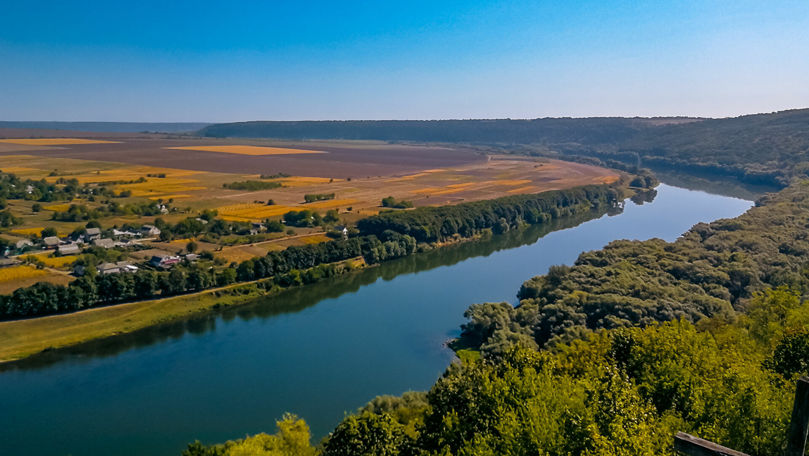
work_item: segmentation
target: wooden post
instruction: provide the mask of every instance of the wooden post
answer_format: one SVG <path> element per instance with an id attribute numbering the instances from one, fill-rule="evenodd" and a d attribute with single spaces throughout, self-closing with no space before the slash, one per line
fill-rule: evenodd
<path id="1" fill-rule="evenodd" d="M 706 440 L 695 437 L 685 433 L 680 432 L 675 435 L 674 446 L 675 450 L 690 456 L 748 456 L 747 454 L 728 448 Z"/>
<path id="2" fill-rule="evenodd" d="M 804 456 L 804 453 L 807 440 L 807 434 L 809 431 L 809 377 L 803 377 L 798 380 L 796 389 L 795 398 L 792 415 L 787 437 L 787 444 L 785 456 Z"/>

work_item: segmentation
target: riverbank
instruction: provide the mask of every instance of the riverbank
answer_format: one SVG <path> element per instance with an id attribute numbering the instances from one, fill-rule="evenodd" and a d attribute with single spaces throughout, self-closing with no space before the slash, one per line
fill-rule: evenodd
<path id="1" fill-rule="evenodd" d="M 259 298 L 271 296 L 290 287 L 272 286 L 268 289 L 260 285 L 274 282 L 272 278 L 250 281 L 178 296 L 99 307 L 70 313 L 17 320 L 0 322 L 0 365 L 15 362 L 46 351 L 66 348 L 101 339 L 123 335 L 154 326 L 178 321 L 216 309 L 222 309 L 244 305 Z M 368 265 L 361 257 L 338 263 L 342 275 L 377 265 Z M 469 238 L 462 238 L 435 244 L 430 250 L 440 249 L 459 244 L 479 241 L 490 236 L 477 235 Z"/>
<path id="2" fill-rule="evenodd" d="M 142 329 L 183 319 L 215 309 L 221 309 L 245 304 L 258 298 L 272 295 L 286 288 L 273 285 L 268 288 L 261 286 L 273 282 L 273 277 L 221 287 L 184 295 L 94 308 L 76 312 L 28 319 L 0 322 L 0 364 L 18 361 L 41 352 L 73 346 L 83 343 L 133 332 Z M 341 274 L 367 267 L 361 257 L 339 263 Z"/>
<path id="3" fill-rule="evenodd" d="M 323 278 L 342 274 L 353 269 L 358 254 L 362 267 L 413 254 L 420 251 L 440 249 L 449 244 L 475 241 L 494 232 L 502 233 L 524 225 L 541 224 L 587 212 L 595 208 L 605 210 L 620 204 L 619 194 L 634 193 L 623 186 L 590 186 L 533 195 L 523 195 L 446 207 L 423 208 L 412 212 L 387 214 L 363 220 L 372 235 L 300 249 L 289 255 L 245 261 L 235 269 L 239 283 L 171 297 L 103 306 L 75 312 L 0 323 L 0 363 L 22 359 L 45 350 L 62 348 L 93 340 L 131 332 L 198 313 L 217 306 L 230 306 L 245 302 L 279 289 L 316 282 Z M 24 294 L 15 293 L 6 305 L 9 309 L 27 305 Z M 68 299 L 77 294 L 52 292 L 49 300 Z M 480 221 L 470 217 L 471 213 L 490 220 L 479 227 Z M 71 308 L 67 303 L 51 303 L 56 309 Z M 315 267 L 295 269 L 315 263 Z M 411 230 L 406 234 L 391 231 Z"/>

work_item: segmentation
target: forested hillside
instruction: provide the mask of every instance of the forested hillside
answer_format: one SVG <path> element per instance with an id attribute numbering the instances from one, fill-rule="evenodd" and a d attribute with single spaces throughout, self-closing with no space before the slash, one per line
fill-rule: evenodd
<path id="1" fill-rule="evenodd" d="M 494 356 L 476 357 L 462 351 L 462 363 L 453 364 L 428 392 L 377 398 L 353 415 L 346 417 L 320 446 L 309 444 L 310 433 L 303 420 L 290 415 L 279 421 L 276 435 L 261 434 L 220 445 L 190 444 L 183 456 L 319 454 L 325 456 L 463 455 L 546 455 L 550 456 L 673 455 L 673 435 L 681 430 L 757 456 L 780 454 L 792 406 L 795 378 L 809 369 L 809 305 L 793 292 L 780 288 L 755 295 L 751 302 L 749 315 L 733 320 L 718 318 L 703 321 L 697 326 L 682 320 L 640 328 L 604 330 L 550 350 L 539 351 L 516 344 Z"/>
<path id="2" fill-rule="evenodd" d="M 657 118 L 552 118 L 521 120 L 363 121 L 249 122 L 210 125 L 200 130 L 198 134 L 211 137 L 260 137 L 294 139 L 369 139 L 389 141 L 409 141 L 483 144 L 504 152 L 598 158 L 608 164 L 620 163 L 624 165 L 662 167 L 686 171 L 696 171 L 736 177 L 748 182 L 785 186 L 793 176 L 805 176 L 809 166 L 809 109 L 802 109 L 721 119 Z"/>
<path id="3" fill-rule="evenodd" d="M 736 218 L 698 224 L 672 244 L 656 239 L 644 241 L 614 241 L 601 250 L 582 253 L 572 267 L 560 266 L 552 267 L 546 276 L 536 277 L 524 283 L 519 292 L 520 304 L 515 308 L 505 302 L 473 305 L 466 314 L 470 321 L 464 326 L 463 343 L 488 351 L 496 351 L 518 339 L 530 346 L 545 346 L 550 342 L 569 339 L 594 329 L 649 325 L 654 322 L 684 318 L 693 322 L 705 317 L 732 317 L 736 311 L 744 311 L 754 293 L 767 287 L 788 286 L 803 293 L 809 291 L 809 221 L 809 183 L 798 183 L 776 194 L 765 197 L 751 210 Z"/>

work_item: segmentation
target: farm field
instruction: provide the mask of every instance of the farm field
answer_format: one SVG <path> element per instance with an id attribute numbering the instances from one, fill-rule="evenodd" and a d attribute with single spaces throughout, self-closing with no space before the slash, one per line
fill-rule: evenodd
<path id="1" fill-rule="evenodd" d="M 44 269 L 39 269 L 26 265 L 15 266 L 0 268 L 0 294 L 12 293 L 15 289 L 32 285 L 38 282 L 46 282 L 65 285 L 71 281 L 73 277 Z"/>
<path id="2" fill-rule="evenodd" d="M 121 203 L 144 198 L 154 201 L 172 201 L 174 205 L 192 211 L 215 208 L 224 220 L 247 222 L 279 217 L 289 211 L 308 209 L 324 212 L 335 208 L 350 219 L 377 213 L 382 198 L 389 196 L 413 202 L 415 206 L 452 204 L 521 193 L 532 193 L 581 185 L 616 181 L 619 176 L 617 172 L 584 164 L 510 156 L 488 156 L 461 148 L 401 145 L 360 141 L 325 141 L 283 144 L 276 141 L 250 141 L 243 144 L 191 137 L 183 140 L 141 135 L 120 136 L 83 137 L 73 139 L 92 143 L 65 144 L 30 150 L 30 144 L 19 145 L 27 149 L 24 153 L 0 148 L 1 170 L 27 178 L 56 182 L 60 179 L 76 179 L 80 183 L 112 185 L 115 191 L 130 193 Z M 281 183 L 281 188 L 252 191 L 223 189 L 224 184 L 249 180 Z M 30 222 L 16 230 L 42 228 L 47 220 L 46 214 L 27 218 Z M 304 194 L 332 194 L 336 198 L 305 204 Z M 44 210 L 65 210 L 65 202 L 45 205 Z M 273 179 L 260 179 L 264 176 L 280 176 Z M 252 155 L 269 151 L 270 155 Z M 372 175 L 361 174 L 372 169 Z M 113 141 L 96 144 L 92 141 Z M 29 208 L 18 209 L 23 213 Z"/>
<path id="3" fill-rule="evenodd" d="M 76 195 L 73 200 L 39 201 L 35 198 L 7 200 L 4 210 L 18 221 L 0 230 L 0 238 L 15 245 L 22 240 L 34 240 L 38 245 L 19 252 L 21 256 L 34 255 L 44 270 L 34 270 L 30 276 L 0 282 L 0 294 L 43 280 L 55 283 L 68 283 L 73 256 L 60 259 L 40 250 L 43 229 L 62 238 L 85 228 L 90 219 L 110 235 L 111 230 L 156 223 L 158 218 L 169 224 L 198 219 L 207 211 L 222 221 L 241 225 L 240 234 L 187 236 L 139 240 L 133 248 L 120 247 L 106 261 L 127 260 L 142 264 L 154 255 L 182 255 L 193 241 L 198 252 L 209 252 L 228 265 L 289 247 L 327 241 L 326 231 L 390 209 L 382 206 L 382 199 L 391 196 L 411 207 L 436 206 L 617 181 L 619 172 L 584 164 L 508 155 L 485 155 L 473 150 L 432 145 L 408 145 L 363 141 L 319 141 L 307 142 L 245 141 L 168 137 L 146 134 L 98 136 L 84 134 L 66 138 L 65 132 L 43 132 L 41 139 L 29 130 L 26 138 L 9 138 L 0 140 L 0 171 L 58 186 L 73 182 L 83 188 L 104 189 L 104 196 Z M 330 210 L 333 218 L 320 226 L 285 226 L 272 232 L 249 233 L 251 225 L 268 220 L 280 221 L 287 213 L 306 210 L 325 216 Z M 110 211 L 110 207 L 140 207 L 144 205 L 164 208 L 155 215 L 140 215 L 131 211 Z M 83 212 L 96 211 L 103 215 L 68 217 L 64 215 L 81 208 Z M 0 139 L 8 134 L 1 128 Z"/>

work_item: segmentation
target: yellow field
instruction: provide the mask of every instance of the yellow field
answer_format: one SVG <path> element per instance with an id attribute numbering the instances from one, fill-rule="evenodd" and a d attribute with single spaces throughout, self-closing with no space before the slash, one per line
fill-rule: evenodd
<path id="1" fill-rule="evenodd" d="M 351 199 L 335 199 L 331 200 L 319 201 L 305 204 L 304 209 L 330 209 L 342 206 L 346 206 L 357 203 L 359 200 Z"/>
<path id="2" fill-rule="evenodd" d="M 25 228 L 15 229 L 11 230 L 11 234 L 12 233 L 24 236 L 36 235 L 39 236 L 44 228 L 42 227 L 35 227 L 33 228 Z"/>
<path id="3" fill-rule="evenodd" d="M 257 156 L 268 155 L 314 154 L 321 154 L 326 152 L 310 150 L 273 147 L 234 145 L 225 145 L 221 146 L 192 146 L 170 147 L 166 149 L 201 151 L 226 153 Z"/>
<path id="4" fill-rule="evenodd" d="M 30 257 L 35 259 L 41 262 L 46 266 L 54 268 L 59 268 L 71 265 L 74 262 L 79 258 L 77 255 L 73 255 L 57 257 L 51 257 L 47 254 L 30 255 L 26 258 Z"/>
<path id="5" fill-rule="evenodd" d="M 42 146 L 59 145 L 84 144 L 113 144 L 119 142 L 113 141 L 96 140 L 73 138 L 37 138 L 33 139 L 27 138 L 22 138 L 20 139 L 0 139 L 0 143 L 6 143 L 22 145 L 38 145 Z"/>
<path id="6" fill-rule="evenodd" d="M 15 266 L 4 268 L 0 268 L 0 282 L 7 282 L 25 279 L 47 275 L 47 271 L 35 268 L 27 265 Z"/>
<path id="7" fill-rule="evenodd" d="M 309 236 L 303 237 L 299 239 L 302 243 L 307 244 L 316 244 L 329 241 L 331 240 L 328 236 L 318 234 L 318 235 Z"/>
<path id="8" fill-rule="evenodd" d="M 91 183 L 100 183 L 124 181 L 133 181 L 142 177 L 147 178 L 147 174 L 165 174 L 166 178 L 149 178 L 156 180 L 163 180 L 171 178 L 178 178 L 185 177 L 200 173 L 195 171 L 143 166 L 127 166 L 122 168 L 100 170 L 67 175 L 68 176 L 50 176 L 45 179 L 49 182 L 54 182 L 62 177 L 66 177 L 72 179 L 76 179 L 80 184 Z"/>
<path id="9" fill-rule="evenodd" d="M 168 195 L 197 190 L 203 190 L 207 187 L 199 186 L 194 186 L 190 184 L 199 184 L 201 181 L 194 179 L 168 178 L 149 178 L 145 182 L 119 185 L 115 188 L 119 191 L 127 190 L 132 192 L 132 196 L 162 197 L 166 199 Z"/>
<path id="10" fill-rule="evenodd" d="M 282 183 L 284 187 L 288 187 L 292 188 L 297 187 L 304 187 L 312 185 L 325 184 L 333 182 L 339 182 L 344 180 L 342 179 L 334 179 L 318 177 L 295 176 L 289 177 L 278 180 L 278 182 Z"/>
<path id="11" fill-rule="evenodd" d="M 246 203 L 244 204 L 230 205 L 217 208 L 220 218 L 230 221 L 240 221 L 244 222 L 259 221 L 271 217 L 282 215 L 291 211 L 302 211 L 305 207 L 298 207 L 278 205 L 265 205 L 253 203 Z"/>
<path id="12" fill-rule="evenodd" d="M 491 182 L 493 184 L 507 186 L 518 186 L 527 184 L 531 182 L 531 180 L 529 179 L 512 180 L 500 179 L 502 180 L 498 180 Z"/>
<path id="13" fill-rule="evenodd" d="M 150 196 L 149 199 L 153 200 L 164 199 L 162 200 L 173 199 L 179 199 L 190 198 L 191 196 L 192 195 L 184 194 L 167 194 L 169 195 Z"/>
<path id="14" fill-rule="evenodd" d="M 71 204 L 69 203 L 62 203 L 64 204 L 60 204 L 45 206 L 42 208 L 44 209 L 57 212 L 61 212 L 66 211 L 70 208 Z"/>
<path id="15" fill-rule="evenodd" d="M 34 168 L 15 166 L 0 166 L 0 171 L 5 173 L 16 174 L 22 174 L 31 172 L 35 172 L 40 171 Z"/>

